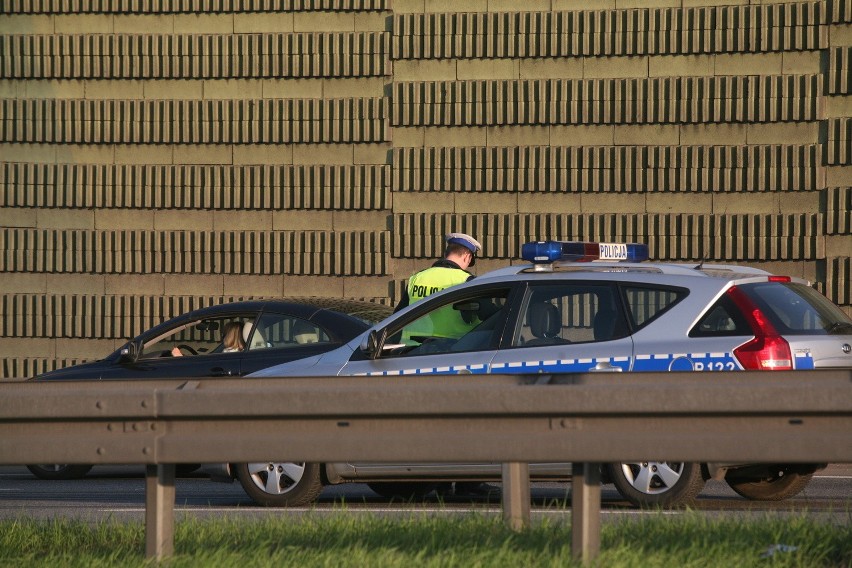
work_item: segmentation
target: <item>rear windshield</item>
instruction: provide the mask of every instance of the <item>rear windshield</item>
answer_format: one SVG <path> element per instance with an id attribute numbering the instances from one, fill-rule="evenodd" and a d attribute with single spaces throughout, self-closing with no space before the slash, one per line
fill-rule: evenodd
<path id="1" fill-rule="evenodd" d="M 816 290 L 804 284 L 788 282 L 760 282 L 738 286 L 763 313 L 781 335 L 811 335 L 848 334 L 852 333 L 852 321 L 844 312 Z M 725 293 L 702 318 L 690 333 L 690 337 L 699 337 L 737 335 L 752 335 L 752 329 L 729 296 Z"/>
<path id="2" fill-rule="evenodd" d="M 852 322 L 844 312 L 816 290 L 807 285 L 796 283 L 764 282 L 744 285 L 740 287 L 757 305 L 781 334 L 814 334 L 818 335 L 836 332 L 848 333 L 852 332 L 848 327 Z"/>

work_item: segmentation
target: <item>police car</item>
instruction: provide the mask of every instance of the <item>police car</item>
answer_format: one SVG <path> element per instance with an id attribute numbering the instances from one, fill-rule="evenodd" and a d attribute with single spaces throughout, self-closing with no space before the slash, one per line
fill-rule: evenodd
<path id="1" fill-rule="evenodd" d="M 610 373 L 656 371 L 789 370 L 852 366 L 852 319 L 802 279 L 776 275 L 742 265 L 647 263 L 648 249 L 644 244 L 545 241 L 528 243 L 521 248 L 525 264 L 506 267 L 437 293 L 398 312 L 340 348 L 324 354 L 267 368 L 251 376 L 364 376 L 502 373 Z M 749 499 L 782 500 L 801 491 L 821 464 L 779 464 L 765 465 L 650 462 L 610 464 L 603 473 L 626 499 L 639 506 L 666 506 L 687 503 L 696 496 L 709 478 L 725 479 L 736 492 Z M 499 465 L 394 465 L 312 464 L 306 480 L 282 476 L 276 496 L 267 481 L 274 464 L 260 464 L 250 496 L 268 504 L 287 504 L 314 497 L 300 491 L 300 484 L 321 479 L 371 482 L 380 492 L 390 487 L 377 482 L 390 481 L 499 477 Z M 442 328 L 449 312 L 464 322 L 463 331 L 449 335 Z M 561 471 L 555 465 L 533 464 L 530 473 L 541 477 L 556 476 Z"/>

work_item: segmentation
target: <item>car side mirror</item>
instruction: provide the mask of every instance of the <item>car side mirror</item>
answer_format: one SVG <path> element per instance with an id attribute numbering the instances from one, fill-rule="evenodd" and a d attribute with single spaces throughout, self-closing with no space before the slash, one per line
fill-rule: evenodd
<path id="1" fill-rule="evenodd" d="M 123 364 L 132 364 L 137 361 L 141 350 L 141 343 L 138 341 L 130 341 L 124 346 L 120 350 L 119 362 Z"/>
<path id="2" fill-rule="evenodd" d="M 462 319 L 467 323 L 470 324 L 474 322 L 478 314 L 481 307 L 479 301 L 475 300 L 470 300 L 468 301 L 464 301 L 453 304 L 453 309 L 459 311 Z"/>
<path id="3" fill-rule="evenodd" d="M 466 301 L 460 302 L 453 304 L 453 309 L 458 311 L 469 312 L 475 312 L 480 309 L 480 305 L 479 301 L 474 300 L 472 301 Z"/>
<path id="4" fill-rule="evenodd" d="M 381 352 L 382 347 L 386 339 L 387 333 L 387 329 L 377 330 L 374 329 L 370 331 L 361 343 L 360 350 L 364 353 L 371 359 L 376 359 Z"/>

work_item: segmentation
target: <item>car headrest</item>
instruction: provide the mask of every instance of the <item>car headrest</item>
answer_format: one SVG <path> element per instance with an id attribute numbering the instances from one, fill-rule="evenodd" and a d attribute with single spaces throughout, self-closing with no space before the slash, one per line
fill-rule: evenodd
<path id="1" fill-rule="evenodd" d="M 319 342 L 319 329 L 305 321 L 298 321 L 294 324 L 293 333 L 294 340 L 299 344 L 315 343 Z"/>
<path id="2" fill-rule="evenodd" d="M 559 310 L 556 306 L 548 302 L 539 302 L 531 305 L 528 312 L 527 318 L 527 322 L 533 335 L 538 338 L 550 338 L 558 336 L 561 328 L 561 319 Z"/>
<path id="3" fill-rule="evenodd" d="M 248 350 L 261 349 L 268 347 L 268 345 L 259 329 L 258 328 L 251 337 L 251 342 L 249 342 L 249 337 L 254 322 L 246 322 L 243 327 L 243 338 L 246 344 Z"/>

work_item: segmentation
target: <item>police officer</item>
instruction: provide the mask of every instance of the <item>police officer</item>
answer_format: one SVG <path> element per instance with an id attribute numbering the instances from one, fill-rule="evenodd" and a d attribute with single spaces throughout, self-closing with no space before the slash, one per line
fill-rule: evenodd
<path id="1" fill-rule="evenodd" d="M 467 281 L 473 279 L 474 275 L 466 270 L 475 265 L 476 257 L 482 250 L 480 243 L 472 237 L 463 233 L 450 233 L 445 238 L 446 246 L 443 258 L 437 261 L 430 267 L 414 274 L 409 280 L 408 285 L 401 300 L 393 311 L 398 311 L 436 292 Z"/>
<path id="2" fill-rule="evenodd" d="M 451 233 L 445 236 L 446 247 L 443 258 L 437 261 L 430 267 L 412 275 L 401 300 L 394 311 L 398 311 L 438 291 L 469 281 L 476 276 L 466 270 L 475 265 L 476 257 L 482 250 L 480 243 L 469 235 L 462 233 Z M 486 496 L 499 492 L 499 489 L 484 483 L 476 482 L 456 482 L 451 491 L 457 496 Z M 444 329 L 432 331 L 434 335 L 454 335 L 457 327 L 467 325 L 456 315 L 453 322 L 449 317 L 438 316 L 443 321 L 435 322 L 436 326 Z M 439 492 L 449 488 L 441 486 Z"/>

